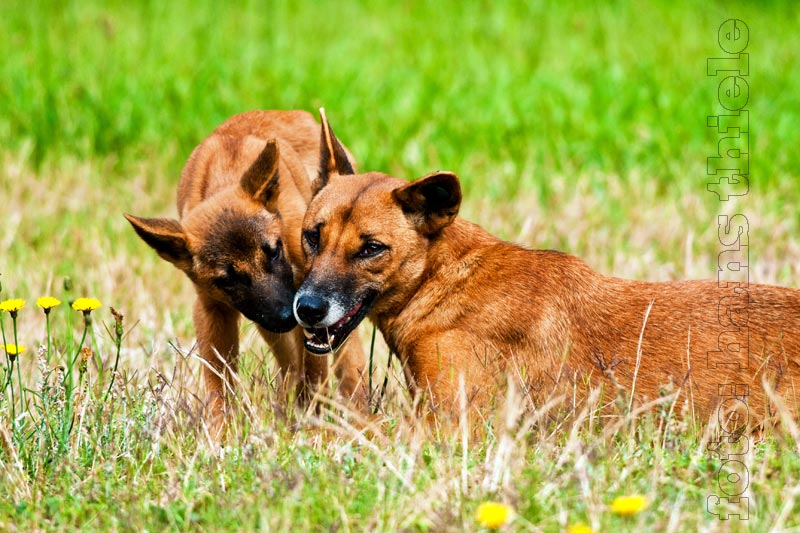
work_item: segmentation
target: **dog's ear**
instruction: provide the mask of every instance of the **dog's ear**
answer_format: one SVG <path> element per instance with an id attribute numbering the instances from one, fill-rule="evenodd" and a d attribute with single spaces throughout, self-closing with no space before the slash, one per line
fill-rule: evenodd
<path id="1" fill-rule="evenodd" d="M 264 205 L 269 212 L 277 212 L 277 199 L 279 191 L 279 177 L 278 173 L 279 151 L 276 139 L 270 139 L 266 144 L 259 156 L 242 176 L 240 180 L 240 187 L 257 202 Z"/>
<path id="2" fill-rule="evenodd" d="M 188 248 L 185 234 L 180 223 L 175 220 L 163 218 L 143 218 L 125 214 L 125 218 L 130 222 L 137 234 L 163 258 L 185 272 L 189 272 L 192 267 L 192 255 Z"/>
<path id="3" fill-rule="evenodd" d="M 462 196 L 459 180 L 453 172 L 439 171 L 425 176 L 393 191 L 393 196 L 402 208 L 404 213 L 421 232 L 426 235 L 432 235 L 451 223 L 455 218 L 458 212 Z"/>
<path id="4" fill-rule="evenodd" d="M 320 108 L 321 126 L 320 161 L 318 175 L 312 185 L 312 194 L 316 195 L 328 182 L 331 175 L 351 175 L 355 173 L 353 167 L 348 158 L 346 150 L 334 134 L 328 122 L 324 108 Z"/>

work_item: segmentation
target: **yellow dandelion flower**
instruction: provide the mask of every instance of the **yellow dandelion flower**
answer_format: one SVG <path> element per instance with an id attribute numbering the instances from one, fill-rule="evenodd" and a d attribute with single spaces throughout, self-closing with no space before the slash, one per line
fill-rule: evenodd
<path id="1" fill-rule="evenodd" d="M 80 311 L 85 313 L 93 311 L 101 307 L 102 305 L 100 301 L 96 299 L 92 298 L 86 298 L 82 297 L 76 299 L 72 304 L 73 309 Z"/>
<path id="2" fill-rule="evenodd" d="M 15 356 L 24 352 L 26 348 L 22 345 L 10 344 L 5 344 L 4 349 L 6 353 L 10 355 Z"/>
<path id="3" fill-rule="evenodd" d="M 15 313 L 21 309 L 26 305 L 26 301 L 22 299 L 11 299 L 0 302 L 0 311 Z"/>
<path id="4" fill-rule="evenodd" d="M 45 296 L 37 299 L 36 303 L 38 307 L 42 308 L 43 310 L 47 311 L 61 304 L 61 301 L 56 298 L 49 296 Z"/>
<path id="5" fill-rule="evenodd" d="M 593 533 L 593 529 L 589 526 L 583 523 L 575 523 L 577 524 L 570 525 L 567 529 L 567 533 Z"/>
<path id="6" fill-rule="evenodd" d="M 476 512 L 476 521 L 482 526 L 489 529 L 498 529 L 509 521 L 513 515 L 513 511 L 511 507 L 503 503 L 487 501 L 480 504 Z"/>
<path id="7" fill-rule="evenodd" d="M 610 506 L 611 511 L 616 514 L 623 516 L 631 516 L 639 513 L 649 507 L 650 503 L 649 499 L 645 496 L 641 495 L 631 495 L 627 496 L 620 496 L 614 499 Z"/>

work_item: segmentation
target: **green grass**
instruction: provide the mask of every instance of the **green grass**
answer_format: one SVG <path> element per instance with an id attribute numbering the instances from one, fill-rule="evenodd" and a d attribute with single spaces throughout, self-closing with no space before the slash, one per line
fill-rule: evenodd
<path id="1" fill-rule="evenodd" d="M 44 318 L 32 301 L 48 292 L 65 299 L 63 277 L 73 279 L 72 296 L 96 296 L 106 305 L 95 313 L 96 349 L 109 366 L 114 356 L 111 304 L 126 315 L 120 378 L 109 401 L 101 402 L 109 379 L 90 366 L 84 425 L 54 451 L 12 438 L 8 400 L 0 400 L 0 529 L 272 530 L 471 530 L 477 503 L 490 498 L 511 503 L 521 516 L 510 529 L 556 531 L 581 520 L 603 530 L 767 529 L 799 525 L 797 439 L 779 432 L 746 456 L 752 480 L 750 521 L 722 522 L 705 512 L 705 497 L 714 491 L 719 464 L 705 450 L 706 433 L 672 419 L 669 433 L 656 412 L 632 419 L 622 410 L 613 420 L 541 418 L 525 410 L 507 430 L 502 409 L 493 425 L 473 420 L 469 429 L 489 427 L 489 434 L 462 449 L 460 434 L 409 426 L 399 371 L 392 369 L 387 408 L 374 432 L 358 433 L 331 413 L 321 419 L 284 409 L 269 386 L 272 359 L 249 327 L 243 327 L 242 412 L 222 459 L 208 447 L 199 419 L 199 363 L 190 357 L 192 288 L 185 277 L 149 250 L 131 231 L 121 213 L 173 216 L 177 176 L 191 149 L 222 120 L 245 109 L 326 109 L 338 136 L 350 147 L 362 168 L 412 178 L 442 167 L 458 172 L 466 189 L 462 214 L 498 235 L 531 247 L 560 249 L 580 256 L 603 273 L 652 280 L 714 277 L 719 249 L 716 214 L 738 209 L 750 219 L 751 281 L 798 287 L 800 136 L 800 70 L 797 66 L 799 12 L 791 2 L 609 2 L 598 5 L 534 2 L 269 2 L 34 2 L 5 2 L 0 9 L 0 235 L 0 298 L 21 297 L 29 301 L 19 318 L 20 342 L 30 348 L 21 362 L 25 387 L 41 390 L 35 347 L 44 341 Z M 707 116 L 717 114 L 716 80 L 705 75 L 707 58 L 718 56 L 717 27 L 728 17 L 742 18 L 750 27 L 751 194 L 727 207 L 706 191 L 706 158 L 714 154 L 718 138 L 705 125 Z M 80 316 L 64 307 L 54 311 L 55 364 L 65 365 L 81 333 Z M 613 516 L 604 508 L 614 496 L 635 491 L 651 497 L 652 507 L 632 520 Z M 33 413 L 25 428 L 60 419 Z M 376 383 L 383 382 L 386 354 L 381 345 Z M 617 419 L 623 421 L 619 434 L 607 434 Z"/>

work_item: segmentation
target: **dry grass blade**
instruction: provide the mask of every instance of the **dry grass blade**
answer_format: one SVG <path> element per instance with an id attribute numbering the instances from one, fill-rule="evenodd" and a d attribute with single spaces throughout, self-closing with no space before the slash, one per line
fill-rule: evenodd
<path id="1" fill-rule="evenodd" d="M 633 378 L 631 386 L 630 396 L 628 404 L 628 411 L 631 411 L 634 399 L 637 377 L 641 362 L 642 352 L 642 343 L 648 319 L 655 300 L 651 300 L 647 308 L 642 325 L 637 345 L 637 355 Z"/>

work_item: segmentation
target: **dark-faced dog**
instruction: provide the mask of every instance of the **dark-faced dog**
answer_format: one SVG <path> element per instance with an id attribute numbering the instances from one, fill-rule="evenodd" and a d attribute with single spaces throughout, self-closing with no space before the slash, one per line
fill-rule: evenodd
<path id="1" fill-rule="evenodd" d="M 403 362 L 411 390 L 427 392 L 435 405 L 452 406 L 457 395 L 459 374 L 464 376 L 468 398 L 477 408 L 490 404 L 507 374 L 512 374 L 528 393 L 545 400 L 550 394 L 614 384 L 639 401 L 656 399 L 670 381 L 682 390 L 683 398 L 692 399 L 698 415 L 706 416 L 727 399 L 749 403 L 749 416 L 766 415 L 769 407 L 761 379 L 785 396 L 794 410 L 796 384 L 800 375 L 800 290 L 736 282 L 710 281 L 641 282 L 610 277 L 594 272 L 579 258 L 555 251 L 529 250 L 502 241 L 457 216 L 462 197 L 458 179 L 452 172 L 435 172 L 410 183 L 381 173 L 356 174 L 323 116 L 322 172 L 302 224 L 306 277 L 295 298 L 296 319 L 307 331 L 307 348 L 320 351 L 336 345 L 366 316 L 376 323 L 391 349 Z M 731 241 L 739 229 L 733 220 L 726 238 Z"/>
<path id="2" fill-rule="evenodd" d="M 211 402 L 213 429 L 218 432 L 223 420 L 226 380 L 229 386 L 237 365 L 240 313 L 253 322 L 276 356 L 285 380 L 297 384 L 299 394 L 308 394 L 307 386 L 322 383 L 327 375 L 327 359 L 306 353 L 303 348 L 303 332 L 296 325 L 292 307 L 296 287 L 301 280 L 302 251 L 300 241 L 300 227 L 311 192 L 310 177 L 318 173 L 321 132 L 310 113 L 299 111 L 252 111 L 232 117 L 222 124 L 192 152 L 183 170 L 178 190 L 178 209 L 180 221 L 161 218 L 143 218 L 125 215 L 139 236 L 162 257 L 184 272 L 194 284 L 197 294 L 193 315 L 200 354 L 207 364 L 204 375 Z M 365 364 L 359 343 L 352 343 L 339 353 L 336 366 L 342 392 L 347 396 L 361 393 L 360 374 Z M 347 152 L 348 164 L 352 164 L 352 157 Z"/>

